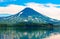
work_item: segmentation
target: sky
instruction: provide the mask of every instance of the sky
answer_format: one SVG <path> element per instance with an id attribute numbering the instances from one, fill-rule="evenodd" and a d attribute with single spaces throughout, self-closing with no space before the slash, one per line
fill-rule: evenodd
<path id="1" fill-rule="evenodd" d="M 41 14 L 48 16 L 48 17 L 60 20 L 60 0 L 0 0 L 0 14 L 16 14 L 22 10 L 27 7 L 29 7 L 33 9 Z"/>
<path id="2" fill-rule="evenodd" d="M 56 4 L 60 4 L 60 0 L 0 0 L 0 6 L 6 6 L 10 4 L 15 4 L 20 5 L 24 5 L 24 3 L 33 2 L 40 3 L 44 3 L 42 4 L 47 3 L 51 3 Z"/>

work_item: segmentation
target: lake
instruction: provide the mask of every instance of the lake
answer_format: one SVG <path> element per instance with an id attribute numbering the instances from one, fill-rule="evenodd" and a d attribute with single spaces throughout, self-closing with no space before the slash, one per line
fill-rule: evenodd
<path id="1" fill-rule="evenodd" d="M 31 30 L 33 31 L 29 30 L 28 31 L 26 30 L 27 31 L 20 30 L 22 31 L 12 29 L 11 27 L 10 29 L 8 29 L 4 31 L 3 30 L 0 34 L 0 39 L 44 39 L 49 37 L 49 35 L 50 37 L 52 33 L 53 34 L 60 33 L 60 31 L 57 27 L 57 29 L 49 30 Z"/>

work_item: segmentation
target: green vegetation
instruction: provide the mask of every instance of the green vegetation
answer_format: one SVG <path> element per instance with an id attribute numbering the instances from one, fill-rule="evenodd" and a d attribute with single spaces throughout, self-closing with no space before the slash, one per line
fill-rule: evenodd
<path id="1" fill-rule="evenodd" d="M 53 25 L 49 23 L 47 24 L 43 24 L 33 23 L 29 22 L 31 23 L 25 22 L 19 22 L 21 23 L 13 24 L 14 25 L 8 24 L 0 24 L 0 31 L 12 30 L 23 31 L 29 31 L 34 30 L 32 31 L 37 30 L 52 30 L 53 29 Z"/>

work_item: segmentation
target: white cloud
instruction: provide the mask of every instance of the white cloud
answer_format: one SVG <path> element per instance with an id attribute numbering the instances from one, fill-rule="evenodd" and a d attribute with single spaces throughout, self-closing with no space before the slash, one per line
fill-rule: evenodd
<path id="1" fill-rule="evenodd" d="M 60 5 L 48 3 L 49 4 L 45 4 L 33 3 L 27 3 L 27 7 L 33 8 L 35 10 L 39 12 L 40 12 L 40 13 L 52 18 L 60 20 L 60 8 L 57 8 L 57 6 L 60 6 Z"/>
<path id="2" fill-rule="evenodd" d="M 24 9 L 26 7 L 24 6 L 14 5 L 10 5 L 6 7 L 0 7 L 0 14 L 15 14 Z"/>
<path id="3" fill-rule="evenodd" d="M 37 11 L 44 15 L 48 16 L 48 17 L 60 20 L 60 8 L 57 8 L 57 6 L 60 6 L 60 4 L 56 5 L 58 4 L 46 3 L 48 4 L 41 4 L 32 2 L 30 3 L 26 3 L 26 6 L 14 5 L 10 5 L 6 7 L 0 7 L 0 14 L 15 14 L 22 10 L 26 7 L 28 7 L 32 8 Z"/>

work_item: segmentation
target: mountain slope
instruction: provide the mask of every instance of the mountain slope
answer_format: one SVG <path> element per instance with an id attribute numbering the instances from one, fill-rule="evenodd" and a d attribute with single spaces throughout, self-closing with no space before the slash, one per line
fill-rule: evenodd
<path id="1" fill-rule="evenodd" d="M 0 18 L 0 24 L 11 24 L 12 25 L 23 22 L 28 23 L 32 23 L 43 24 L 52 23 L 50 24 L 59 23 L 60 25 L 60 22 L 54 19 L 52 19 L 39 13 L 34 10 L 30 8 L 26 8 L 20 12 L 16 14 L 11 16 L 5 17 Z"/>

